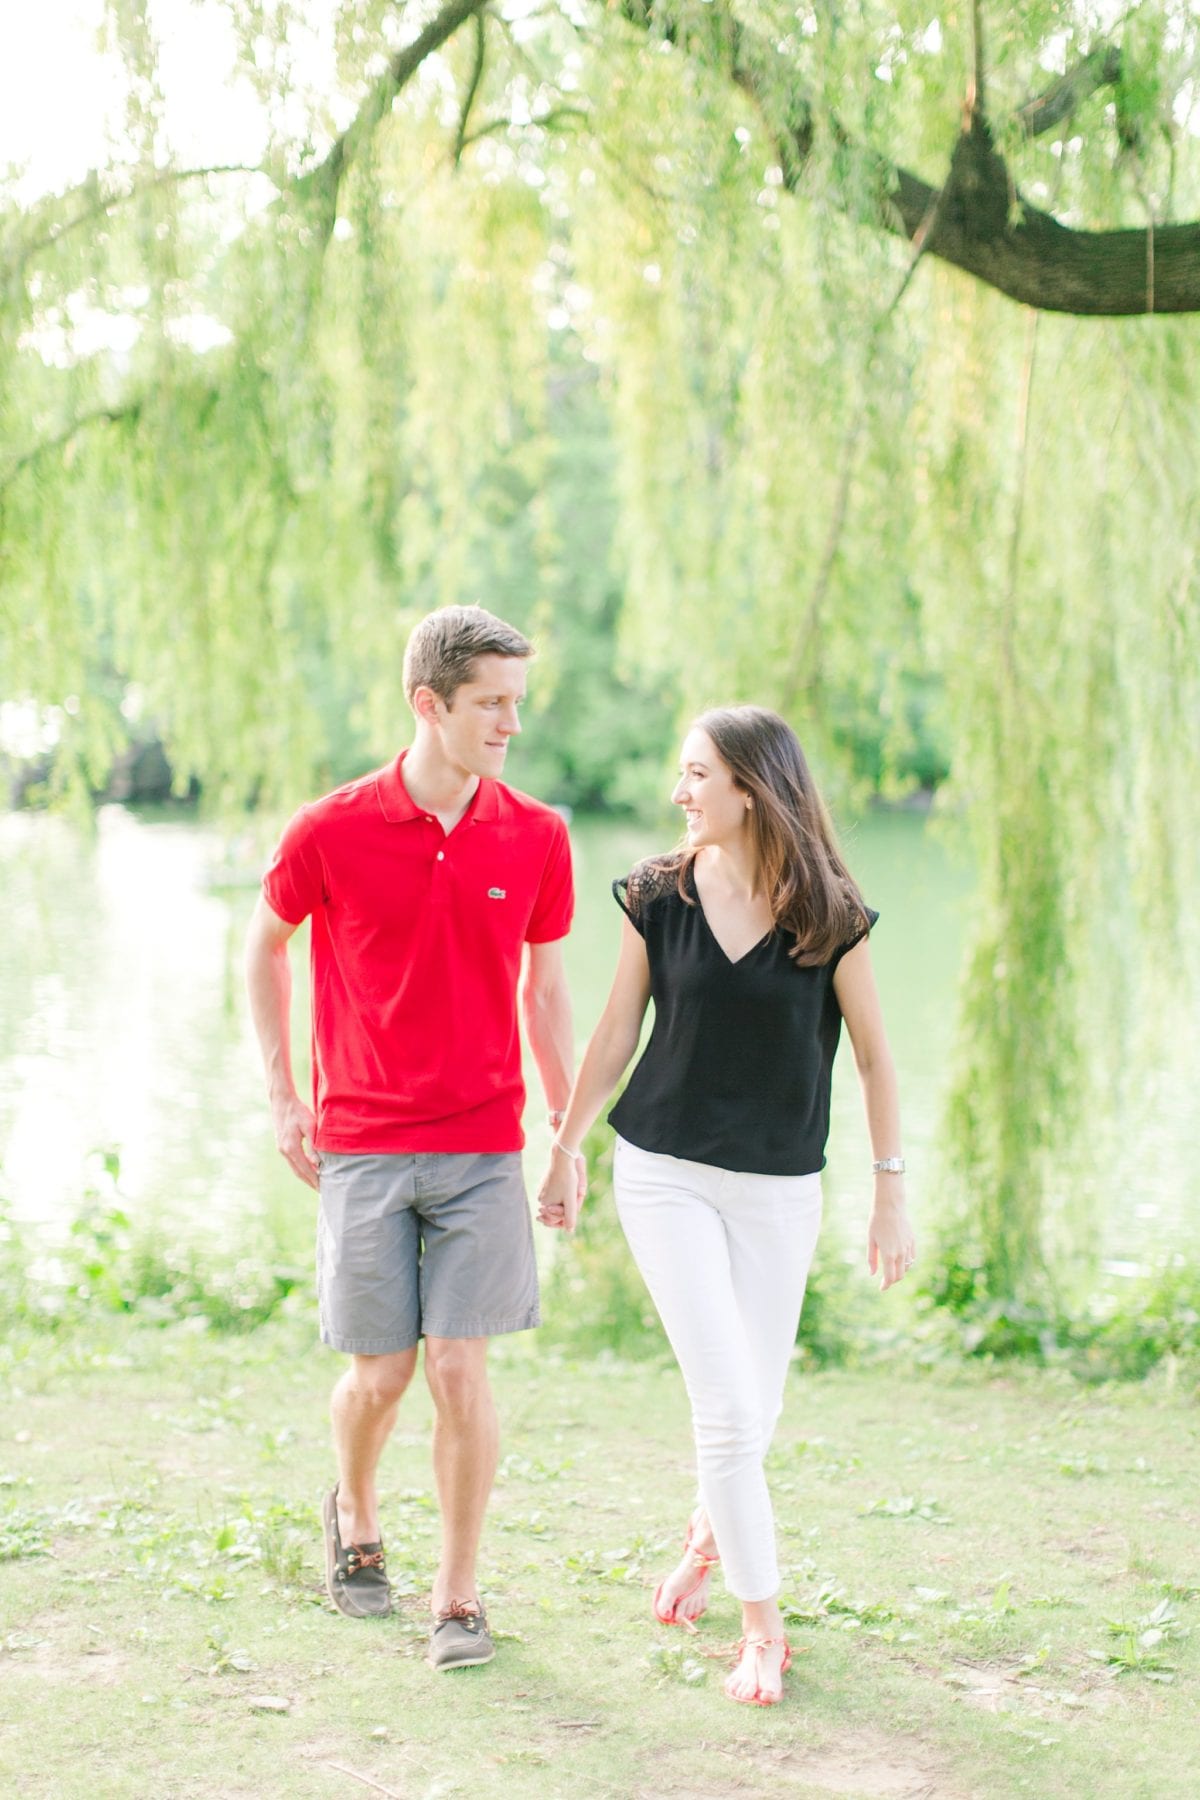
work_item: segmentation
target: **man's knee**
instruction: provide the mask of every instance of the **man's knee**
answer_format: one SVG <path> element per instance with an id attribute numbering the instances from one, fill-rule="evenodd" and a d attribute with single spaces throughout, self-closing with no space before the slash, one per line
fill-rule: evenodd
<path id="1" fill-rule="evenodd" d="M 427 1338 L 425 1348 L 425 1374 L 435 1405 L 441 1413 L 468 1413 L 489 1396 L 486 1363 L 486 1340 Z"/>
<path id="2" fill-rule="evenodd" d="M 413 1348 L 396 1354 L 377 1355 L 355 1355 L 352 1367 L 353 1384 L 360 1398 L 369 1405 L 382 1408 L 398 1402 L 410 1384 L 416 1364 L 417 1350 Z"/>

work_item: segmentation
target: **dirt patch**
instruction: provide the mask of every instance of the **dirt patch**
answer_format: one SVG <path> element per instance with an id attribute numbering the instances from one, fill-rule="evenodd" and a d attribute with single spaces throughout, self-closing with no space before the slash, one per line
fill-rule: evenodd
<path id="1" fill-rule="evenodd" d="M 840 1800 L 922 1800 L 957 1800 L 958 1791 L 924 1760 L 913 1745 L 888 1739 L 885 1734 L 861 1733 L 838 1740 L 807 1753 L 791 1753 L 784 1766 L 808 1786 L 838 1796 Z"/>
<path id="2" fill-rule="evenodd" d="M 963 1800 L 963 1793 L 924 1754 L 920 1746 L 876 1732 L 867 1731 L 840 1736 L 808 1751 L 782 1750 L 773 1754 L 724 1752 L 729 1772 L 710 1786 L 658 1787 L 639 1791 L 634 1800 L 718 1800 L 742 1790 L 736 1771 L 769 1775 L 776 1793 L 827 1794 L 841 1800 Z"/>
<path id="3" fill-rule="evenodd" d="M 1028 1670 L 1020 1667 L 1013 1669 L 962 1664 L 942 1678 L 965 1701 L 987 1712 L 1024 1712 L 1043 1718 L 1059 1718 L 1073 1710 L 1103 1710 L 1113 1704 L 1115 1698 L 1111 1673 L 1091 1667 L 1080 1670 L 1070 1687 L 1052 1687 L 1030 1679 Z"/>
<path id="4" fill-rule="evenodd" d="M 49 1686 L 71 1685 L 101 1687 L 115 1686 L 127 1678 L 129 1657 L 100 1643 L 93 1645 L 65 1641 L 64 1634 L 40 1633 L 33 1627 L 26 1632 L 15 1634 L 11 1642 L 10 1667 L 35 1669 L 39 1681 Z"/>
<path id="5" fill-rule="evenodd" d="M 979 1668 L 963 1665 L 945 1677 L 946 1684 L 961 1694 L 963 1698 L 984 1711 L 995 1712 L 1017 1710 L 1022 1704 L 1024 1696 L 1018 1682 L 999 1669 Z"/>
<path id="6" fill-rule="evenodd" d="M 1124 1541 L 1115 1528 L 1103 1523 L 1095 1523 L 1085 1537 L 1072 1540 L 1060 1540 L 1060 1547 L 1065 1554 L 1089 1563 L 1102 1562 L 1112 1562 L 1114 1549 Z M 1118 1572 L 1114 1563 L 1113 1572 Z"/>

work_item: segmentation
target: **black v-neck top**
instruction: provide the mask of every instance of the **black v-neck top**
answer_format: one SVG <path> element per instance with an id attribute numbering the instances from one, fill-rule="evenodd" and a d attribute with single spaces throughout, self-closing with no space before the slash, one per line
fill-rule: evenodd
<path id="1" fill-rule="evenodd" d="M 829 1124 L 831 1073 L 842 1022 L 832 980 L 840 957 L 873 927 L 879 914 L 867 908 L 867 923 L 823 965 L 800 967 L 788 954 L 791 936 L 783 931 L 768 934 L 734 963 L 720 947 L 706 919 L 690 868 L 687 877 L 691 905 L 679 895 L 676 870 L 643 863 L 612 884 L 615 899 L 646 941 L 655 1018 L 650 1039 L 609 1119 L 622 1138 L 642 1149 L 743 1172 L 801 1175 L 822 1169 Z"/>

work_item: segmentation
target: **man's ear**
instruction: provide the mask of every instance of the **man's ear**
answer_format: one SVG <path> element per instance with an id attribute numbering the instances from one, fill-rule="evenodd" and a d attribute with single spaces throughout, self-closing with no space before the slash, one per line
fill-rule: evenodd
<path id="1" fill-rule="evenodd" d="M 415 689 L 412 699 L 412 706 L 415 716 L 429 724 L 437 724 L 444 705 L 433 689 L 426 685 L 421 685 Z"/>

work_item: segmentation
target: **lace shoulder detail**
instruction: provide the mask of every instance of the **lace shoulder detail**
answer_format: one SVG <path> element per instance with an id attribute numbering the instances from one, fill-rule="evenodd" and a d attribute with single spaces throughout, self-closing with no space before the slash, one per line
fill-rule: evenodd
<path id="1" fill-rule="evenodd" d="M 627 875 L 614 880 L 612 887 L 614 898 L 638 931 L 644 933 L 644 921 L 648 909 L 665 895 L 677 891 L 678 873 L 678 860 L 654 857 L 637 864 Z"/>
<path id="2" fill-rule="evenodd" d="M 864 903 L 864 909 L 861 914 L 855 908 L 855 917 L 850 936 L 835 950 L 831 966 L 835 967 L 846 953 L 867 937 L 880 917 L 879 912 Z"/>

